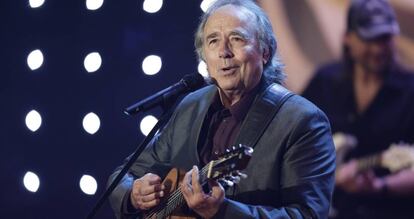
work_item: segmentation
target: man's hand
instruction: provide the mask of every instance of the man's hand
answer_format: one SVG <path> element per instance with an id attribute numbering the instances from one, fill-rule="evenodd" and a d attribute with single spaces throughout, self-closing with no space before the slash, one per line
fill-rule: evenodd
<path id="1" fill-rule="evenodd" d="M 161 178 L 156 175 L 151 173 L 147 173 L 147 174 L 140 178 L 135 180 L 132 187 L 132 191 L 130 196 L 131 204 L 137 209 L 143 210 L 147 210 L 159 204 L 160 198 L 164 196 L 164 192 L 165 186 L 161 184 Z"/>
<path id="2" fill-rule="evenodd" d="M 346 191 L 350 193 L 378 193 L 382 191 L 385 185 L 385 182 L 383 178 L 376 177 L 371 170 L 363 172 L 362 173 L 358 172 L 357 161 L 352 159 L 350 162 L 344 164 L 337 168 L 336 175 L 336 184 L 340 187 Z"/>
<path id="3" fill-rule="evenodd" d="M 184 197 L 189 207 L 198 214 L 204 218 L 210 218 L 214 216 L 217 212 L 224 199 L 224 190 L 220 184 L 214 181 L 212 181 L 210 185 L 212 187 L 210 194 L 205 194 L 202 187 L 199 182 L 199 172 L 198 168 L 194 165 L 193 169 L 187 172 L 180 186 Z"/>

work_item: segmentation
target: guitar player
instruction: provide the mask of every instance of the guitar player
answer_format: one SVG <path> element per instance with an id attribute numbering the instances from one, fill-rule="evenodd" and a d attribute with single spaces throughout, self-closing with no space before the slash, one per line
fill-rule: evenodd
<path id="1" fill-rule="evenodd" d="M 403 169 L 392 173 L 384 168 L 373 168 L 361 170 L 361 161 L 367 156 L 383 153 L 388 150 L 390 145 L 394 143 L 404 142 L 410 144 L 414 143 L 414 74 L 404 68 L 398 63 L 395 47 L 395 36 L 399 34 L 399 25 L 392 7 L 386 0 L 352 0 L 348 12 L 347 29 L 343 39 L 343 59 L 324 66 L 319 69 L 302 95 L 309 99 L 326 113 L 331 123 L 333 133 L 343 133 L 353 136 L 358 144 L 344 157 L 344 163 L 337 166 L 336 177 L 336 186 L 334 194 L 332 218 L 362 218 L 366 219 L 375 218 L 413 218 L 414 188 L 414 173 L 413 168 Z"/>
<path id="2" fill-rule="evenodd" d="M 329 123 L 324 113 L 308 101 L 298 95 L 294 95 L 282 86 L 284 77 L 280 63 L 276 56 L 276 40 L 269 20 L 262 9 L 252 0 L 218 0 L 202 15 L 195 37 L 195 45 L 198 58 L 206 62 L 209 75 L 215 83 L 189 94 L 179 104 L 165 128 L 160 131 L 137 160 L 112 194 L 110 200 L 117 218 L 145 218 L 152 209 L 162 206 L 164 199 L 177 195 L 170 195 L 162 181 L 171 168 L 178 168 L 187 171 L 178 189 L 184 198 L 184 203 L 188 208 L 188 216 L 202 218 L 327 218 L 334 184 L 335 154 Z M 241 171 L 248 177 L 241 177 L 240 182 L 231 187 L 229 182 L 224 186 L 216 180 L 211 180 L 204 186 L 200 184 L 199 168 L 216 159 L 229 147 L 240 144 L 251 146 L 254 151 L 245 169 Z M 119 171 L 119 167 L 109 179 L 110 183 Z M 162 218 L 168 215 L 151 216 L 150 218 Z"/>

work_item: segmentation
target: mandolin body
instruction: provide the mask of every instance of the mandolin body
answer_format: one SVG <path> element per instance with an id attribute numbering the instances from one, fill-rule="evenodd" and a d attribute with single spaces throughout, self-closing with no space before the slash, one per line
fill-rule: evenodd
<path id="1" fill-rule="evenodd" d="M 194 219 L 197 217 L 194 211 L 193 211 L 187 207 L 184 197 L 179 188 L 186 172 L 173 167 L 169 172 L 162 183 L 165 187 L 165 195 L 157 206 L 148 210 L 148 211 L 143 212 L 143 218 L 148 219 L 159 219 L 163 218 L 180 219 Z M 218 180 L 228 178 L 227 182 L 237 178 L 236 176 L 241 176 L 241 170 L 245 169 L 253 153 L 253 148 L 239 144 L 238 146 L 234 146 L 223 154 L 217 159 L 211 161 L 202 168 L 199 172 L 199 179 L 200 185 L 207 185 L 209 180 Z"/>
<path id="2" fill-rule="evenodd" d="M 166 194 L 162 200 L 161 201 L 160 206 L 164 206 L 165 208 L 166 202 L 170 196 L 175 190 L 179 189 L 179 186 L 184 177 L 186 172 L 182 170 L 176 169 L 178 168 L 174 168 L 169 171 L 169 172 L 165 178 L 162 183 L 165 187 L 165 194 Z M 171 214 L 171 215 L 164 217 L 159 214 L 144 214 L 144 218 L 147 219 L 168 218 L 166 219 L 193 219 L 197 218 L 194 216 L 190 216 L 190 211 L 187 206 L 183 205 L 176 208 Z"/>

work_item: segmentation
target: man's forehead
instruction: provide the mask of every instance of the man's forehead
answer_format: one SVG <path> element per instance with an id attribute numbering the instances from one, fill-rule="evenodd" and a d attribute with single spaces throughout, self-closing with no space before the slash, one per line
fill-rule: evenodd
<path id="1" fill-rule="evenodd" d="M 253 12 L 252 12 L 246 8 L 241 6 L 229 4 L 219 7 L 214 11 L 213 11 L 208 19 L 208 20 L 212 17 L 220 15 L 225 15 L 227 14 L 229 16 L 237 16 L 241 18 L 246 18 L 250 19 L 254 16 Z"/>
<path id="2" fill-rule="evenodd" d="M 226 31 L 242 32 L 241 33 L 247 34 L 248 30 L 254 25 L 254 20 L 252 23 L 253 16 L 252 12 L 251 12 L 246 9 L 242 7 L 231 5 L 226 5 L 219 8 L 213 12 L 207 20 L 204 29 L 204 34 L 209 34 L 215 31 L 214 29 L 220 29 L 225 27 L 230 29 Z"/>

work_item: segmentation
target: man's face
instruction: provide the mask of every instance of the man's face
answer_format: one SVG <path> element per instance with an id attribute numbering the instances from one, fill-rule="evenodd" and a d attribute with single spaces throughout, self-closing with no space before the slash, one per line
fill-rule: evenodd
<path id="1" fill-rule="evenodd" d="M 359 37 L 356 33 L 352 32 L 346 35 L 345 40 L 345 44 L 349 47 L 350 53 L 351 58 L 354 60 L 355 64 L 362 66 L 365 70 L 374 73 L 380 73 L 384 71 L 391 63 L 394 55 L 394 50 L 393 37 L 389 35 L 385 35 L 371 40 L 364 40 Z"/>
<path id="2" fill-rule="evenodd" d="M 220 89 L 225 92 L 242 91 L 240 92 L 248 91 L 255 87 L 260 80 L 262 73 L 264 63 L 268 61 L 259 46 L 256 34 L 254 16 L 249 12 L 242 8 L 230 5 L 226 5 L 214 12 L 208 19 L 204 27 L 203 44 L 203 53 L 207 66 L 210 77 L 215 79 Z"/>

